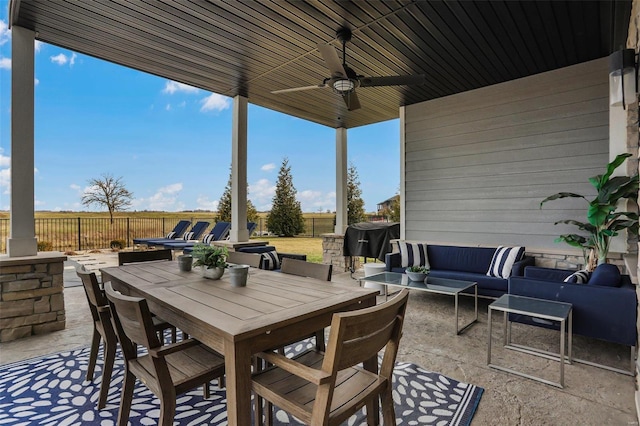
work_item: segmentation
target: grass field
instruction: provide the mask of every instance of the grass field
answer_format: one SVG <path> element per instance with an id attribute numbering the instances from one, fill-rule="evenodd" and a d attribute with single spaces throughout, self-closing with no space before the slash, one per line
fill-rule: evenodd
<path id="1" fill-rule="evenodd" d="M 269 245 L 273 245 L 278 253 L 288 253 L 307 254 L 307 261 L 317 263 L 322 263 L 323 256 L 322 243 L 322 238 L 294 237 L 295 238 L 273 237 L 268 237 L 264 238 L 260 238 L 268 241 Z"/>

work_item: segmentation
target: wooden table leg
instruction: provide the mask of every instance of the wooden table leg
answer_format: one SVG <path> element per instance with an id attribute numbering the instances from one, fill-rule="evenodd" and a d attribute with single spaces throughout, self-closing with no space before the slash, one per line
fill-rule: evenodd
<path id="1" fill-rule="evenodd" d="M 245 426 L 251 424 L 251 354 L 249 349 L 240 342 L 234 342 L 225 341 L 225 359 L 227 394 L 227 404 L 228 424 L 232 426 Z"/>

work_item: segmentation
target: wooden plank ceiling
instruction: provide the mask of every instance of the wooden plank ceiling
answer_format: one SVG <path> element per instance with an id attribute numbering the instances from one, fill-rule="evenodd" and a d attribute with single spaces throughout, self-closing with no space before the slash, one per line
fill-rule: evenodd
<path id="1" fill-rule="evenodd" d="M 315 1 L 157 0 L 11 0 L 12 24 L 36 31 L 38 40 L 227 96 L 246 95 L 251 103 L 332 127 L 354 127 L 396 118 L 399 107 L 506 81 L 602 57 L 619 48 L 626 38 L 631 1 L 423 1 L 401 0 L 369 1 Z M 344 25 L 353 30 L 353 40 L 347 46 L 347 64 L 362 76 L 424 74 L 427 82 L 422 86 L 362 87 L 356 90 L 363 108 L 349 112 L 341 97 L 326 88 L 272 95 L 273 90 L 318 84 L 331 75 L 317 49 L 317 43 L 332 43 L 340 49 L 335 30 Z"/>

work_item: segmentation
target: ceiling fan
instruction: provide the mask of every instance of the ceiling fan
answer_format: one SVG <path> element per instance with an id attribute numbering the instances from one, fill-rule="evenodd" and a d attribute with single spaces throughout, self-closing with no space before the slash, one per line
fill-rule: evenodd
<path id="1" fill-rule="evenodd" d="M 346 43 L 350 41 L 352 37 L 352 33 L 349 28 L 343 27 L 338 30 L 336 34 L 338 40 L 342 41 L 342 63 L 335 48 L 329 44 L 319 44 L 318 49 L 331 73 L 331 77 L 325 78 L 322 83 L 317 85 L 293 88 L 272 91 L 273 94 L 283 93 L 329 87 L 337 94 L 342 96 L 350 112 L 361 107 L 355 89 L 359 87 L 393 86 L 402 85 L 416 85 L 423 84 L 425 80 L 424 74 L 413 75 L 368 77 L 356 74 L 356 72 L 346 64 Z"/>

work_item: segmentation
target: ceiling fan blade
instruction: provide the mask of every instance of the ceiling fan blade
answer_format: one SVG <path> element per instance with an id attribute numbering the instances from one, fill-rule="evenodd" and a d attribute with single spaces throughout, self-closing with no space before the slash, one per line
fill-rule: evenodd
<path id="1" fill-rule="evenodd" d="M 425 74 L 419 74 L 417 75 L 394 76 L 372 77 L 362 77 L 359 79 L 361 87 L 386 86 L 411 85 L 419 85 L 425 82 Z"/>
<path id="2" fill-rule="evenodd" d="M 348 107 L 348 111 L 352 111 L 361 108 L 361 106 L 359 100 L 355 91 L 350 92 L 350 93 L 342 95 L 343 99 Z"/>
<path id="3" fill-rule="evenodd" d="M 308 90 L 312 89 L 321 88 L 327 87 L 327 85 L 323 83 L 318 85 L 300 87 L 294 88 L 283 89 L 272 91 L 270 92 L 273 94 L 285 93 L 292 92 Z"/>
<path id="4" fill-rule="evenodd" d="M 318 48 L 327 66 L 331 73 L 331 77 L 339 77 L 346 78 L 347 74 L 339 58 L 336 49 L 332 45 L 326 44 L 318 44 Z"/>

